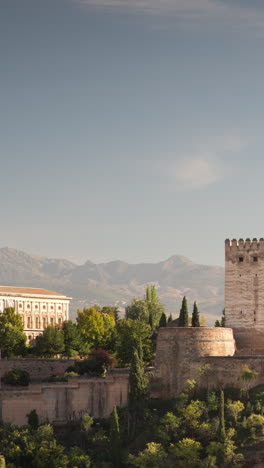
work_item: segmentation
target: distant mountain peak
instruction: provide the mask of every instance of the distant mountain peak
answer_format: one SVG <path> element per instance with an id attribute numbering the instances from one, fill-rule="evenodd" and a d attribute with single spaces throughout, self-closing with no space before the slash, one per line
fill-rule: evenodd
<path id="1" fill-rule="evenodd" d="M 56 290 L 72 297 L 71 305 L 72 317 L 74 317 L 77 309 L 94 304 L 105 305 L 116 305 L 122 308 L 135 297 L 143 297 L 147 283 L 158 285 L 158 292 L 161 302 L 165 304 L 167 313 L 171 312 L 177 317 L 182 298 L 185 294 L 190 304 L 196 299 L 200 312 L 208 315 L 212 324 L 215 317 L 213 314 L 220 316 L 223 308 L 224 284 L 224 269 L 220 267 L 196 264 L 187 257 L 180 255 L 174 255 L 163 261 L 152 263 L 143 263 L 131 264 L 118 260 L 96 264 L 89 260 L 82 265 L 77 265 L 64 259 L 49 258 L 31 255 L 15 248 L 3 247 L 0 251 L 0 284 L 12 286 L 41 287 L 45 289 Z"/>
<path id="2" fill-rule="evenodd" d="M 164 263 L 165 263 L 177 266 L 182 265 L 190 265 L 194 263 L 188 258 L 184 256 L 178 255 L 173 255 L 163 262 Z"/>

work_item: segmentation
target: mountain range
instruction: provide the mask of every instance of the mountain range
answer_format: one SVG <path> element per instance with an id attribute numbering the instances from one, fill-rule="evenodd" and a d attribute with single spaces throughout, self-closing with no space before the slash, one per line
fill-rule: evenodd
<path id="1" fill-rule="evenodd" d="M 143 297 L 147 283 L 155 283 L 160 300 L 166 307 L 166 313 L 172 313 L 174 318 L 178 317 L 182 296 L 186 295 L 191 312 L 193 300 L 197 301 L 200 311 L 206 318 L 207 324 L 211 325 L 221 314 L 224 301 L 224 268 L 219 266 L 211 266 L 195 264 L 186 257 L 179 255 L 172 256 L 166 260 L 156 263 L 149 263 L 131 264 L 118 260 L 105 263 L 95 264 L 88 260 L 81 266 L 64 259 L 54 259 L 30 255 L 22 251 L 12 248 L 5 247 L 0 249 L 0 285 L 43 287 L 65 294 L 72 297 L 70 314 L 73 319 L 76 315 L 76 310 L 93 304 L 106 305 L 117 305 L 122 313 L 125 307 L 133 297 Z"/>

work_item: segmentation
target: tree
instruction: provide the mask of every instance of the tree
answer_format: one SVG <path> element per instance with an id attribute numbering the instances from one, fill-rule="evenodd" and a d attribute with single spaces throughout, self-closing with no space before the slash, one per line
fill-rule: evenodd
<path id="1" fill-rule="evenodd" d="M 41 356 L 52 357 L 55 355 L 63 353 L 65 348 L 64 343 L 63 331 L 60 329 L 51 325 L 44 330 L 42 335 L 38 336 L 36 339 L 36 344 L 35 346 L 37 354 Z"/>
<path id="2" fill-rule="evenodd" d="M 69 464 L 68 467 L 81 468 L 90 468 L 91 466 L 91 462 L 90 458 L 83 450 L 78 447 L 71 447 L 69 451 L 69 455 L 68 456 L 69 460 Z"/>
<path id="3" fill-rule="evenodd" d="M 142 349 L 141 341 L 140 341 L 138 349 L 134 349 L 133 357 L 130 370 L 129 379 L 128 409 L 129 417 L 128 432 L 129 436 L 133 439 L 138 421 L 142 418 L 142 413 L 144 409 L 145 404 L 148 390 L 148 385 L 149 379 L 145 372 L 144 363 L 142 357 L 143 354 Z"/>
<path id="4" fill-rule="evenodd" d="M 239 415 L 245 408 L 244 404 L 240 401 L 239 400 L 235 401 L 228 401 L 226 406 L 228 411 L 235 423 L 236 426 L 239 416 Z"/>
<path id="5" fill-rule="evenodd" d="M 36 430 L 38 428 L 39 424 L 39 418 L 37 413 L 35 409 L 34 409 L 30 411 L 31 412 L 27 414 L 28 421 L 28 425 L 32 428 L 30 429 Z"/>
<path id="6" fill-rule="evenodd" d="M 57 443 L 56 439 L 54 437 L 54 432 L 52 426 L 48 425 L 39 426 L 36 432 L 36 451 L 34 459 L 32 465 L 37 468 L 44 468 L 48 467 L 53 468 L 68 468 L 68 457 L 65 455 L 63 446 Z"/>
<path id="7" fill-rule="evenodd" d="M 145 297 L 142 299 L 137 298 L 132 300 L 131 304 L 126 307 L 126 318 L 130 319 L 143 321 L 151 326 L 152 329 L 159 327 L 159 321 L 164 310 L 164 306 L 160 302 L 157 294 L 155 285 L 148 284 L 146 287 Z"/>
<path id="8" fill-rule="evenodd" d="M 120 464 L 121 441 L 120 434 L 119 419 L 117 409 L 115 405 L 114 408 L 111 414 L 110 419 L 110 448 L 112 461 L 115 467 L 118 467 Z"/>
<path id="9" fill-rule="evenodd" d="M 92 307 L 93 308 L 84 308 L 82 311 L 78 310 L 77 322 L 77 326 L 80 334 L 84 342 L 88 343 L 90 348 L 101 347 L 108 347 L 110 342 L 111 342 L 115 327 L 115 322 L 114 318 L 107 313 L 103 313 L 99 311 Z"/>
<path id="10" fill-rule="evenodd" d="M 137 456 L 130 454 L 128 458 L 129 463 L 136 467 L 141 468 L 161 468 L 166 466 L 167 455 L 163 448 L 161 444 L 153 442 L 149 442 L 146 447 L 143 451 L 139 452 Z"/>
<path id="11" fill-rule="evenodd" d="M 110 306 L 103 306 L 101 309 L 101 313 L 109 314 L 113 319 L 114 317 L 115 322 L 118 322 L 119 318 L 119 312 L 118 307 Z"/>
<path id="12" fill-rule="evenodd" d="M 221 327 L 220 321 L 218 320 L 216 320 L 215 323 L 215 325 L 213 326 L 217 327 Z"/>
<path id="13" fill-rule="evenodd" d="M 187 300 L 185 296 L 184 295 L 182 302 L 182 304 L 179 317 L 179 327 L 188 327 L 188 311 Z"/>
<path id="14" fill-rule="evenodd" d="M 159 328 L 164 327 L 166 327 L 167 323 L 167 318 L 165 313 L 163 312 L 160 319 L 159 324 Z"/>
<path id="15" fill-rule="evenodd" d="M 125 319 L 118 323 L 117 328 L 117 340 L 116 345 L 117 355 L 120 365 L 125 366 L 129 366 L 133 358 L 134 349 L 138 349 L 140 341 L 142 342 L 143 352 L 143 358 L 146 363 L 150 363 L 153 358 L 153 344 L 151 340 L 152 331 L 149 325 L 139 320 Z"/>
<path id="16" fill-rule="evenodd" d="M 147 307 L 149 319 L 149 323 L 152 329 L 153 328 L 157 328 L 159 325 L 159 323 L 162 313 L 164 313 L 164 307 L 160 302 L 157 294 L 156 287 L 157 286 L 153 285 L 147 284 L 146 289 L 145 299 Z"/>
<path id="17" fill-rule="evenodd" d="M 200 323 L 198 307 L 197 306 L 196 301 L 195 301 L 193 306 L 192 321 L 192 327 L 200 327 Z"/>
<path id="18" fill-rule="evenodd" d="M 67 357 L 71 357 L 77 355 L 81 348 L 81 337 L 79 331 L 76 324 L 75 324 L 70 320 L 63 322 L 62 328 L 64 343 L 64 353 Z"/>
<path id="19" fill-rule="evenodd" d="M 131 304 L 126 307 L 125 311 L 125 315 L 126 319 L 138 320 L 143 321 L 147 324 L 149 320 L 147 304 L 145 299 L 134 298 L 133 300 L 132 298 Z"/>
<path id="20" fill-rule="evenodd" d="M 224 404 L 224 392 L 221 388 L 220 393 L 219 412 L 219 437 L 221 442 L 224 442 L 226 437 L 225 427 L 225 423 Z"/>
<path id="21" fill-rule="evenodd" d="M 178 468 L 196 468 L 200 465 L 199 460 L 200 462 L 200 452 L 202 448 L 201 443 L 189 438 L 184 438 L 176 444 L 176 446 L 171 445 L 170 449 L 171 459 L 178 463 L 175 465 Z"/>
<path id="22" fill-rule="evenodd" d="M 172 315 L 171 312 L 168 318 L 168 323 L 172 322 L 173 318 L 172 319 Z"/>
<path id="23" fill-rule="evenodd" d="M 13 355 L 17 356 L 25 353 L 26 347 L 25 348 L 26 341 L 26 337 L 23 332 L 23 326 L 21 316 L 15 312 L 14 308 L 6 308 L 0 318 L 0 349 L 3 357 L 9 357 Z"/>

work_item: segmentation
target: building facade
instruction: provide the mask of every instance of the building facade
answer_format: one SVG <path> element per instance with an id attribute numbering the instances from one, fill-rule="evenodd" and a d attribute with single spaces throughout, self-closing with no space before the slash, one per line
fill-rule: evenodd
<path id="1" fill-rule="evenodd" d="M 48 325 L 61 326 L 64 321 L 69 319 L 69 303 L 71 298 L 56 292 L 39 288 L 16 287 L 6 286 L 0 286 L 0 313 L 4 312 L 5 308 L 12 307 L 21 317 L 24 328 L 24 332 L 29 342 L 35 339 Z"/>

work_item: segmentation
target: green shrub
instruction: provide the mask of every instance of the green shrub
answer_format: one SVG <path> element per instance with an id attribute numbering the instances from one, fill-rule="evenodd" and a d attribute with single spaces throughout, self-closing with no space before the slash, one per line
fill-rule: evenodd
<path id="1" fill-rule="evenodd" d="M 72 371 L 68 371 L 70 372 L 65 372 L 64 375 L 65 378 L 72 377 L 79 377 L 80 375 L 79 373 Z"/>
<path id="2" fill-rule="evenodd" d="M 28 372 L 20 369 L 12 369 L 12 370 L 5 373 L 3 377 L 3 381 L 5 384 L 14 385 L 28 386 L 30 382 L 30 376 Z"/>
<path id="3" fill-rule="evenodd" d="M 48 377 L 44 379 L 42 379 L 42 382 L 66 382 L 67 380 L 68 379 L 64 376 L 60 376 L 53 374 Z"/>

